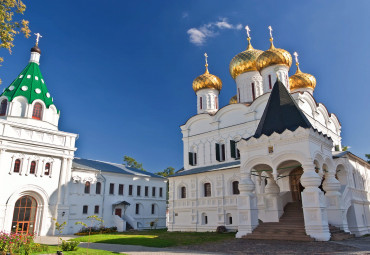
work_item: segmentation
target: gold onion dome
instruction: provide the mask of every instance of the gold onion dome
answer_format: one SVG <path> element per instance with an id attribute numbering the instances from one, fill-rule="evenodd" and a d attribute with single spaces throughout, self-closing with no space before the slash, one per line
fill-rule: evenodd
<path id="1" fill-rule="evenodd" d="M 209 73 L 208 69 L 207 56 L 208 58 L 207 54 L 205 54 L 206 60 L 206 69 L 205 73 L 201 75 L 194 79 L 193 84 L 193 90 L 196 92 L 202 89 L 208 88 L 209 89 L 215 89 L 219 91 L 222 89 L 222 82 L 220 78 L 214 75 Z"/>
<path id="2" fill-rule="evenodd" d="M 253 48 L 250 41 L 250 37 L 248 37 L 248 45 L 247 50 L 244 51 L 236 55 L 231 61 L 229 66 L 229 70 L 232 77 L 234 79 L 239 75 L 245 72 L 253 71 L 257 71 L 256 61 L 259 56 L 263 53 L 263 51 L 256 49 Z"/>
<path id="3" fill-rule="evenodd" d="M 229 104 L 234 104 L 238 103 L 237 100 L 237 95 L 236 95 L 232 97 L 231 98 L 229 102 Z"/>
<path id="4" fill-rule="evenodd" d="M 271 44 L 270 48 L 262 53 L 258 58 L 256 62 L 257 69 L 260 71 L 265 68 L 274 65 L 284 65 L 290 68 L 292 63 L 292 58 L 289 52 L 283 49 L 277 48 L 276 49 L 273 43 L 273 39 L 271 36 L 270 40 Z"/>
<path id="5" fill-rule="evenodd" d="M 310 74 L 301 72 L 300 67 L 299 69 L 298 55 L 295 51 L 294 55 L 296 56 L 296 63 L 297 69 L 295 74 L 290 77 L 289 78 L 290 89 L 293 93 L 294 90 L 303 89 L 310 89 L 314 90 L 316 85 L 316 80 L 314 76 Z"/>

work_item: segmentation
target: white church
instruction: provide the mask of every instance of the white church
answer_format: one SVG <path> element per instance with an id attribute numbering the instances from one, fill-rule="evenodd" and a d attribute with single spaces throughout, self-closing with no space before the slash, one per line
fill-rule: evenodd
<path id="1" fill-rule="evenodd" d="M 31 55 L 29 63 L 13 82 L 4 90 L 0 97 L 0 231 L 11 233 L 34 233 L 38 235 L 52 235 L 56 234 L 54 218 L 61 224 L 64 220 L 67 224 L 62 234 L 74 234 L 82 227 L 74 222 L 84 221 L 90 226 L 87 216 L 96 215 L 102 218 L 106 227 L 117 227 L 118 231 L 124 231 L 127 227 L 135 229 L 147 229 L 153 227 L 162 228 L 166 227 L 166 179 L 151 173 L 142 171 L 119 164 L 78 158 L 74 156 L 76 150 L 75 143 L 77 134 L 60 131 L 58 127 L 60 112 L 53 103 L 53 99 L 47 88 L 39 66 L 41 51 L 38 45 L 39 34 L 37 34 L 37 43 L 31 50 Z"/>
<path id="2" fill-rule="evenodd" d="M 316 101 L 313 95 L 316 84 L 315 76 L 300 71 L 297 52 L 295 53 L 297 69 L 294 75 L 289 77 L 289 72 L 292 62 L 291 54 L 287 51 L 274 46 L 271 26 L 270 28 L 270 48 L 265 51 L 254 49 L 251 45 L 248 26 L 246 27 L 248 35 L 248 48 L 231 59 L 229 71 L 236 84 L 236 94 L 225 107 L 219 109 L 219 96 L 222 86 L 221 80 L 209 72 L 206 53 L 206 71 L 192 82 L 197 98 L 197 114 L 189 119 L 181 127 L 183 138 L 184 168 L 169 178 L 169 231 L 216 231 L 217 226 L 225 226 L 228 231 L 236 231 L 236 238 L 274 239 L 309 240 L 327 241 L 336 233 L 356 235 L 370 234 L 370 165 L 364 160 L 348 151 L 342 151 L 341 138 L 341 125 L 335 114 L 329 112 L 325 105 Z"/>

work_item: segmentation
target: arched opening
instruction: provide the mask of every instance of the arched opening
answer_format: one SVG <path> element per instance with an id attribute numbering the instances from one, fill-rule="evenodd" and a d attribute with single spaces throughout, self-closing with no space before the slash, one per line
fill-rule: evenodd
<path id="1" fill-rule="evenodd" d="M 33 110 L 33 113 L 32 118 L 34 119 L 41 120 L 42 116 L 42 105 L 39 103 L 35 103 Z"/>
<path id="2" fill-rule="evenodd" d="M 16 159 L 14 165 L 13 172 L 15 173 L 19 173 L 20 172 L 21 160 L 20 159 Z"/>
<path id="3" fill-rule="evenodd" d="M 51 167 L 50 163 L 46 163 L 45 168 L 44 176 L 45 174 L 46 176 L 50 175 L 50 165 Z"/>
<path id="4" fill-rule="evenodd" d="M 37 208 L 37 204 L 36 199 L 30 196 L 26 195 L 18 199 L 14 207 L 13 217 L 11 231 L 12 233 L 27 234 L 34 234 L 35 228 L 35 223 Z"/>
<path id="5" fill-rule="evenodd" d="M 201 221 L 202 225 L 207 225 L 208 223 L 208 217 L 206 213 L 202 213 L 201 217 Z"/>
<path id="6" fill-rule="evenodd" d="M 90 194 L 90 186 L 91 186 L 89 181 L 88 180 L 85 184 L 84 194 L 85 193 L 86 194 Z"/>
<path id="7" fill-rule="evenodd" d="M 5 116 L 7 108 L 8 101 L 6 100 L 8 99 L 4 99 L 1 101 L 0 108 L 0 116 Z"/>
<path id="8" fill-rule="evenodd" d="M 348 227 L 351 233 L 355 232 L 357 229 L 357 222 L 355 210 L 353 205 L 352 205 L 348 208 L 346 216 L 347 217 Z"/>
<path id="9" fill-rule="evenodd" d="M 96 194 L 101 194 L 101 182 L 97 182 L 96 185 Z"/>
<path id="10" fill-rule="evenodd" d="M 187 187 L 183 186 L 182 185 L 181 190 L 180 198 L 186 198 L 186 188 Z"/>
<path id="11" fill-rule="evenodd" d="M 303 171 L 302 167 L 299 166 L 290 172 L 289 177 L 290 187 L 293 201 L 302 201 L 301 192 L 303 192 L 304 188 L 301 183 L 300 180 L 301 177 L 303 173 Z"/>
<path id="12" fill-rule="evenodd" d="M 237 181 L 233 181 L 232 184 L 232 194 L 235 195 L 236 195 L 240 194 L 239 187 L 239 182 Z"/>
<path id="13" fill-rule="evenodd" d="M 30 167 L 30 174 L 35 174 L 36 166 L 36 161 L 32 161 Z"/>
<path id="14" fill-rule="evenodd" d="M 210 197 L 211 195 L 211 184 L 209 183 L 204 183 L 204 197 Z"/>
<path id="15" fill-rule="evenodd" d="M 226 216 L 226 225 L 232 225 L 233 224 L 233 220 L 232 215 L 231 213 L 227 213 Z"/>

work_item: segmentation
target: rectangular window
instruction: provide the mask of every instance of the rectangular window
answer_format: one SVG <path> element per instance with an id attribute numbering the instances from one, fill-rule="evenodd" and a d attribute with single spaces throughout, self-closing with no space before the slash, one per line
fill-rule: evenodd
<path id="1" fill-rule="evenodd" d="M 124 185 L 123 184 L 119 184 L 118 194 L 121 195 L 125 194 L 124 193 Z"/>
<path id="2" fill-rule="evenodd" d="M 94 208 L 94 214 L 99 214 L 99 207 L 97 204 Z"/>
<path id="3" fill-rule="evenodd" d="M 197 165 L 197 153 L 193 152 L 189 152 L 189 165 L 193 166 Z"/>
<path id="4" fill-rule="evenodd" d="M 205 224 L 208 224 L 208 216 L 205 216 Z"/>
<path id="5" fill-rule="evenodd" d="M 255 86 L 253 82 L 252 85 L 252 99 L 255 100 Z"/>
<path id="6" fill-rule="evenodd" d="M 268 75 L 269 81 L 269 89 L 272 89 L 272 86 L 271 75 Z"/>
<path id="7" fill-rule="evenodd" d="M 133 192 L 133 185 L 129 185 L 129 196 L 132 196 Z"/>
<path id="8" fill-rule="evenodd" d="M 218 108 L 218 98 L 219 97 L 215 96 L 215 104 L 217 110 Z"/>
<path id="9" fill-rule="evenodd" d="M 156 195 L 156 187 L 152 187 L 152 196 L 155 197 Z"/>
<path id="10" fill-rule="evenodd" d="M 88 212 L 88 207 L 89 206 L 85 205 L 83 207 L 83 214 L 87 214 Z"/>
<path id="11" fill-rule="evenodd" d="M 181 198 L 186 198 L 186 187 L 182 186 L 184 187 L 181 187 Z"/>
<path id="12" fill-rule="evenodd" d="M 220 162 L 226 161 L 225 160 L 225 144 L 216 143 L 216 160 Z"/>
<path id="13" fill-rule="evenodd" d="M 113 196 L 114 192 L 114 183 L 110 183 L 109 192 L 109 194 L 112 194 Z"/>
<path id="14" fill-rule="evenodd" d="M 240 88 L 238 88 L 238 101 L 240 104 L 241 99 L 240 101 Z"/>
<path id="15" fill-rule="evenodd" d="M 155 214 L 155 204 L 152 204 L 151 209 L 151 214 Z"/>
<path id="16" fill-rule="evenodd" d="M 138 204 L 136 204 L 135 213 L 135 214 L 139 214 L 140 213 L 140 209 L 139 211 L 140 208 L 140 205 Z"/>
<path id="17" fill-rule="evenodd" d="M 141 186 L 137 186 L 137 196 L 141 196 Z"/>
<path id="18" fill-rule="evenodd" d="M 205 183 L 204 186 L 204 196 L 206 197 L 210 197 L 211 195 L 211 184 L 209 183 Z"/>
<path id="19" fill-rule="evenodd" d="M 201 96 L 200 98 L 200 109 L 203 109 L 203 102 L 201 101 L 203 101 Z"/>
<path id="20" fill-rule="evenodd" d="M 230 144 L 231 158 L 239 159 L 240 157 L 240 152 L 237 148 L 237 142 L 233 140 L 230 140 Z"/>
<path id="21" fill-rule="evenodd" d="M 163 187 L 159 188 L 159 197 L 163 197 L 163 188 L 161 188 Z"/>
<path id="22" fill-rule="evenodd" d="M 145 196 L 148 197 L 149 195 L 149 187 L 147 186 L 145 186 Z"/>

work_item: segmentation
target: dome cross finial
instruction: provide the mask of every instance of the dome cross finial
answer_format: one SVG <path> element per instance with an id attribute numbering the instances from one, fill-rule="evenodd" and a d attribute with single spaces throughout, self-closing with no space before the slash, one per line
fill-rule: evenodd
<path id="1" fill-rule="evenodd" d="M 270 49 L 274 48 L 273 42 L 273 38 L 272 33 L 273 30 L 271 26 L 268 26 L 269 31 L 270 35 L 270 39 L 269 39 L 271 43 Z"/>
<path id="2" fill-rule="evenodd" d="M 299 62 L 298 57 L 299 56 L 297 52 L 294 52 L 293 55 L 295 56 L 295 60 L 297 68 L 296 73 L 300 72 L 299 66 Z"/>
<path id="3" fill-rule="evenodd" d="M 208 57 L 207 53 L 204 54 L 205 58 L 205 62 L 206 64 L 205 65 L 206 69 L 206 73 L 210 72 L 208 70 L 208 60 L 207 62 Z"/>
<path id="4" fill-rule="evenodd" d="M 245 29 L 247 33 L 248 38 L 250 38 L 250 33 L 249 32 L 251 31 L 248 25 L 244 27 L 246 28 Z"/>
<path id="5" fill-rule="evenodd" d="M 39 40 L 39 38 L 43 38 L 42 37 L 40 33 L 35 33 L 36 37 L 36 46 L 38 46 Z"/>
<path id="6" fill-rule="evenodd" d="M 268 27 L 270 34 L 270 39 L 273 39 L 272 32 L 273 30 L 271 26 Z"/>

